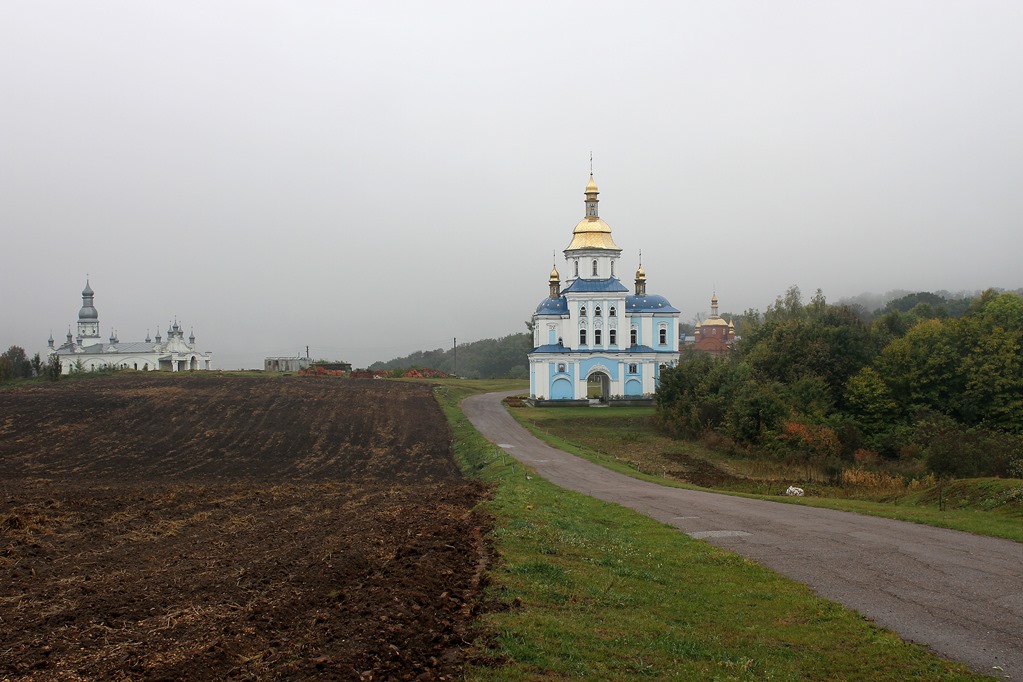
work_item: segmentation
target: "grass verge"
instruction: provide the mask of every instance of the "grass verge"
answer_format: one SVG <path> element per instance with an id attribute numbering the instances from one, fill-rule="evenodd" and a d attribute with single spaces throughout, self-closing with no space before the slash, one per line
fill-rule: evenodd
<path id="1" fill-rule="evenodd" d="M 487 507 L 495 518 L 494 540 L 498 561 L 490 570 L 490 597 L 506 607 L 486 612 L 480 623 L 487 634 L 465 676 L 469 680 L 600 679 L 759 680 L 990 680 L 939 658 L 831 602 L 815 597 L 808 589 L 736 555 L 692 539 L 674 529 L 626 509 L 553 486 L 528 471 L 476 432 L 458 407 L 459 400 L 476 391 L 472 386 L 440 385 L 436 393 L 453 429 L 455 454 L 464 470 L 496 486 Z"/>
<path id="2" fill-rule="evenodd" d="M 785 482 L 750 481 L 737 490 L 735 484 L 697 486 L 681 482 L 672 476 L 685 476 L 679 470 L 695 462 L 721 464 L 722 457 L 706 452 L 699 444 L 674 440 L 660 433 L 651 423 L 652 408 L 539 408 L 519 407 L 510 409 L 511 414 L 535 436 L 556 447 L 621 473 L 671 486 L 701 489 L 796 504 L 840 510 L 923 524 L 1023 542 L 1023 481 L 1006 479 L 975 479 L 942 483 L 933 487 L 881 492 L 871 489 L 843 488 L 841 496 L 811 496 L 795 498 L 766 492 L 786 488 Z"/>

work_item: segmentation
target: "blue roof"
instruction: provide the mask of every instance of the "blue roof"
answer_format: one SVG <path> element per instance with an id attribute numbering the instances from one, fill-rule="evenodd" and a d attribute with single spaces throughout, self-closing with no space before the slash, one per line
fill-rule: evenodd
<path id="1" fill-rule="evenodd" d="M 630 291 L 616 278 L 612 277 L 607 279 L 587 279 L 577 278 L 561 293 L 576 292 L 613 292 L 617 293 Z"/>
<path id="2" fill-rule="evenodd" d="M 546 344 L 535 348 L 529 353 L 570 353 L 574 351 L 560 344 Z"/>
<path id="3" fill-rule="evenodd" d="M 662 296 L 653 294 L 640 295 L 631 295 L 626 297 L 626 312 L 655 312 L 676 313 L 681 312 L 675 308 Z"/>
<path id="4" fill-rule="evenodd" d="M 539 315 L 568 315 L 567 299 L 562 296 L 555 298 L 545 298 L 538 306 L 535 313 Z"/>

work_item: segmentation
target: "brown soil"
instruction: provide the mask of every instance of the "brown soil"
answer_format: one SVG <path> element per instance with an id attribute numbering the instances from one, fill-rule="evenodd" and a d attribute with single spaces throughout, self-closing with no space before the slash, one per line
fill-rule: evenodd
<path id="1" fill-rule="evenodd" d="M 65 680 L 122 679 L 155 680 L 286 679 L 450 679 L 458 675 L 487 555 L 483 540 L 489 521 L 473 510 L 486 490 L 460 477 L 451 455 L 450 432 L 428 386 L 383 381 L 298 378 L 130 375 L 0 390 L 0 679 Z"/>

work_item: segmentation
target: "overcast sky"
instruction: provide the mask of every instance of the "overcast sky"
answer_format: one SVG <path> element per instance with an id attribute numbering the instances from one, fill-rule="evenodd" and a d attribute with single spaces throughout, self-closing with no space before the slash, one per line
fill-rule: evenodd
<path id="1" fill-rule="evenodd" d="M 103 339 L 115 328 L 121 341 L 140 340 L 177 318 L 221 368 L 258 367 L 265 355 L 311 354 L 363 365 L 420 350 L 519 332 L 545 294 L 554 251 L 560 271 L 573 226 L 581 218 L 591 150 L 602 216 L 611 225 L 629 287 L 642 248 L 649 291 L 666 296 L 688 321 L 707 312 L 715 288 L 724 312 L 765 307 L 794 283 L 808 295 L 819 286 L 831 301 L 869 291 L 1023 287 L 1023 2 L 1014 1 L 752 2 L 188 2 L 0 0 L 0 346 L 42 350 L 51 331 L 59 343 L 76 321 L 87 273 L 95 292 Z"/>

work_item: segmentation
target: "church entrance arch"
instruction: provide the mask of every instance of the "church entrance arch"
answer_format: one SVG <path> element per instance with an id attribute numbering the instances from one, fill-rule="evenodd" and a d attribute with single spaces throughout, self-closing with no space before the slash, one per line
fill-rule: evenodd
<path id="1" fill-rule="evenodd" d="M 610 377 L 606 372 L 599 370 L 595 370 L 588 375 L 587 380 L 587 399 L 594 400 L 604 403 L 608 401 L 610 393 Z"/>

